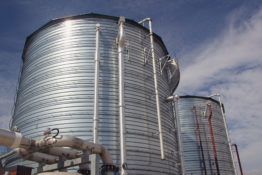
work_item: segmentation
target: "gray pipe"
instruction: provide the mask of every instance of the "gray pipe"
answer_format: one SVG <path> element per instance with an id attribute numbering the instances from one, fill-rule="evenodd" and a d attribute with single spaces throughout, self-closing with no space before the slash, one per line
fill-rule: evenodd
<path id="1" fill-rule="evenodd" d="M 55 156 L 50 155 L 38 152 L 35 152 L 31 153 L 25 149 L 21 148 L 16 148 L 15 150 L 18 156 L 26 160 L 29 160 L 41 163 L 51 164 L 56 163 L 59 161 L 59 158 Z"/>
<path id="2" fill-rule="evenodd" d="M 70 148 L 56 147 L 50 147 L 52 148 L 48 148 L 43 150 L 39 150 L 39 152 L 40 152 L 53 155 L 56 156 L 63 156 L 69 159 L 73 159 L 81 157 L 83 153 L 82 151 L 76 150 Z"/>
<path id="3" fill-rule="evenodd" d="M 3 129 L 0 129 L 0 145 L 11 148 L 25 148 L 25 149 L 30 147 L 32 143 L 32 140 L 29 139 L 22 136 L 22 134 L 17 132 L 11 132 L 7 130 Z"/>

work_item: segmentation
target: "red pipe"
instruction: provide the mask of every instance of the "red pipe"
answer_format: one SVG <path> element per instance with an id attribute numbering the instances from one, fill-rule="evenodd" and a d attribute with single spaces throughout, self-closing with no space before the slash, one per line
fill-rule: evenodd
<path id="1" fill-rule="evenodd" d="M 201 136 L 200 131 L 198 119 L 196 111 L 196 107 L 194 105 L 193 107 L 194 113 L 195 115 L 197 128 L 198 134 L 200 145 L 201 152 L 202 156 L 204 169 L 205 173 L 205 175 L 207 175 L 207 172 L 206 167 L 204 154 L 203 149 Z"/>
<path id="2" fill-rule="evenodd" d="M 210 113 L 208 119 L 210 130 L 212 142 L 213 148 L 213 150 L 215 161 L 217 171 L 217 175 L 221 175 L 220 174 L 218 163 L 217 154 L 215 144 L 213 132 L 211 120 L 212 114 L 212 109 L 210 104 L 208 104 L 209 111 Z"/>
<path id="3" fill-rule="evenodd" d="M 241 175 L 243 175 L 243 173 L 241 163 L 239 154 L 237 145 L 236 144 L 232 144 L 232 146 L 236 147 L 235 148 L 238 160 L 239 167 Z M 233 161 L 233 163 L 234 163 L 234 162 Z"/>

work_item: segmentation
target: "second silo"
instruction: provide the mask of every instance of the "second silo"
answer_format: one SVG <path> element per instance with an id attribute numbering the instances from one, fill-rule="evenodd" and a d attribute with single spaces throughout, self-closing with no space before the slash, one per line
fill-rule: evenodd
<path id="1" fill-rule="evenodd" d="M 97 143 L 104 145 L 110 152 L 116 164 L 130 174 L 156 175 L 163 174 L 177 174 L 178 170 L 177 164 L 178 158 L 176 153 L 177 145 L 174 124 L 174 117 L 171 104 L 164 101 L 176 88 L 179 78 L 175 61 L 170 60 L 167 50 L 160 37 L 150 31 L 146 28 L 134 21 L 116 17 L 93 14 L 83 15 L 53 20 L 39 29 L 27 38 L 23 54 L 23 64 L 15 108 L 13 116 L 12 126 L 17 126 L 24 136 L 36 139 L 42 138 L 42 132 L 48 128 L 59 128 L 61 135 L 73 135 L 85 139 L 94 140 L 94 132 L 97 132 Z M 122 123 L 120 114 L 122 110 L 126 120 Z M 126 156 L 122 158 L 122 147 L 124 147 Z M 94 118 L 94 112 L 98 113 L 99 118 Z M 123 62 L 119 64 L 119 54 Z M 125 158 L 125 166 L 120 161 Z M 99 121 L 98 125 L 94 127 L 95 121 Z M 160 126 L 158 120 L 159 115 L 161 117 Z M 94 110 L 94 103 L 99 109 Z M 161 160 L 161 156 L 165 156 L 165 160 Z M 119 98 L 123 99 L 124 103 L 120 102 Z M 120 139 L 122 134 L 124 140 Z M 96 77 L 99 78 L 96 84 Z M 156 92 L 156 83 L 158 87 Z M 161 143 L 159 139 L 163 138 Z"/>
<path id="2" fill-rule="evenodd" d="M 181 166 L 183 174 L 194 175 L 205 175 L 209 174 L 224 175 L 234 175 L 235 173 L 229 144 L 222 112 L 223 111 L 220 103 L 212 98 L 196 96 L 176 96 L 175 101 L 174 110 L 177 117 L 177 127 L 179 135 L 180 144 Z"/>

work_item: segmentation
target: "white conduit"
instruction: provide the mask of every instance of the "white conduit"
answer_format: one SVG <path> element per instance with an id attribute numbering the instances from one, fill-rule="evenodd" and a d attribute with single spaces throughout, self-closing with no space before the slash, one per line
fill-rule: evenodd
<path id="1" fill-rule="evenodd" d="M 179 96 L 177 95 L 175 95 L 175 114 L 176 120 L 177 130 L 177 134 L 179 145 L 178 149 L 179 148 L 178 152 L 179 151 L 180 158 L 181 172 L 182 175 L 186 175 L 186 172 L 184 162 L 184 153 L 182 140 L 181 135 L 181 131 L 180 120 L 178 114 L 178 104 Z"/>
<path id="2" fill-rule="evenodd" d="M 139 24 L 142 24 L 147 21 L 149 22 L 150 42 L 151 46 L 152 62 L 153 69 L 154 81 L 155 91 L 156 103 L 157 111 L 158 123 L 159 135 L 160 143 L 161 159 L 163 160 L 165 159 L 164 148 L 163 141 L 162 124 L 161 118 L 160 105 L 159 99 L 158 84 L 157 73 L 156 68 L 155 57 L 154 48 L 154 44 L 152 28 L 152 20 L 149 18 L 147 18 L 139 22 Z"/>
<path id="3" fill-rule="evenodd" d="M 125 18 L 120 16 L 118 26 L 119 24 L 118 39 L 118 55 L 119 83 L 119 108 L 120 136 L 120 144 L 121 164 L 121 175 L 127 175 L 126 166 L 126 154 L 125 135 L 125 114 L 124 109 L 125 111 L 124 96 L 124 60 L 123 56 L 124 50 L 125 41 L 124 26 Z"/>
<path id="4" fill-rule="evenodd" d="M 98 107 L 99 89 L 99 67 L 100 57 L 99 52 L 100 44 L 99 46 L 100 34 L 100 24 L 96 24 L 96 43 L 95 60 L 95 75 L 94 92 L 94 116 L 93 121 L 94 119 L 93 132 L 93 141 L 94 143 L 98 143 L 98 124 L 99 120 L 98 111 Z"/>

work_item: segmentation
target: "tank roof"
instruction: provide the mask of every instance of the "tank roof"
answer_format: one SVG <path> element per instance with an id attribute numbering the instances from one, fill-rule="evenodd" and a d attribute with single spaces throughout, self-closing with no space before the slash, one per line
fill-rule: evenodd
<path id="1" fill-rule="evenodd" d="M 198 98 L 208 100 L 210 100 L 218 104 L 219 104 L 219 101 L 216 100 L 210 97 L 198 96 L 189 95 L 185 95 L 183 96 L 179 96 L 179 98 Z"/>
<path id="2" fill-rule="evenodd" d="M 29 35 L 26 39 L 23 51 L 22 58 L 24 61 L 24 55 L 28 45 L 28 43 L 33 36 L 34 36 L 42 30 L 52 25 L 57 23 L 62 22 L 69 19 L 75 19 L 90 18 L 94 18 L 109 19 L 113 20 L 118 21 L 120 17 L 113 16 L 100 14 L 92 13 L 87 13 L 89 14 L 85 14 L 79 15 L 71 16 L 60 18 L 53 19 L 48 22 Z M 135 21 L 131 19 L 126 18 L 126 23 L 128 23 L 138 27 L 148 32 L 149 32 L 149 29 L 148 29 Z M 154 38 L 155 38 L 158 40 L 166 55 L 168 54 L 168 52 L 160 36 L 154 33 L 153 34 Z"/>

